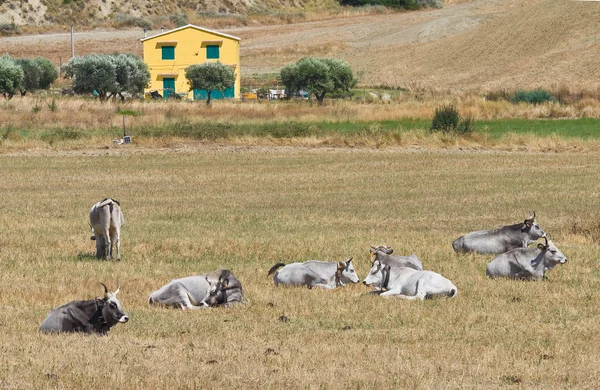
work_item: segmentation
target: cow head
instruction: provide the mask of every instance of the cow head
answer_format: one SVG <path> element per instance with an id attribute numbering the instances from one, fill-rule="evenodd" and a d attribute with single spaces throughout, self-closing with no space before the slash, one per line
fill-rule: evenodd
<path id="1" fill-rule="evenodd" d="M 101 283 L 104 288 L 104 296 L 96 299 L 98 303 L 102 308 L 102 315 L 109 327 L 116 325 L 118 323 L 126 323 L 129 319 L 128 315 L 124 312 L 120 303 L 116 296 L 120 290 L 120 283 L 118 286 L 117 290 L 111 293 L 105 285 Z"/>
<path id="2" fill-rule="evenodd" d="M 231 274 L 230 270 L 220 269 L 207 275 L 205 278 L 209 285 L 210 286 L 206 296 L 201 303 L 204 306 L 216 306 L 227 303 L 227 289 L 229 285 L 229 278 Z"/>
<path id="3" fill-rule="evenodd" d="M 351 262 L 353 258 L 351 257 L 342 262 L 338 262 L 338 267 L 337 271 L 339 276 L 338 278 L 340 282 L 344 284 L 347 283 L 358 283 L 359 279 Z"/>
<path id="4" fill-rule="evenodd" d="M 529 218 L 525 219 L 524 223 L 521 231 L 527 233 L 530 237 L 533 242 L 540 238 L 545 237 L 546 234 L 536 221 L 536 215 L 535 211 L 530 212 Z"/>
<path id="5" fill-rule="evenodd" d="M 566 263 L 568 259 L 566 257 L 553 243 L 552 240 L 545 236 L 545 245 L 540 243 L 538 247 L 544 254 L 545 268 L 549 269 L 557 265 Z"/>
<path id="6" fill-rule="evenodd" d="M 385 279 L 389 279 L 390 266 L 383 264 L 378 260 L 374 261 L 369 273 L 363 282 L 366 286 L 367 285 L 378 288 L 383 288 L 387 287 L 387 282 Z"/>
<path id="7" fill-rule="evenodd" d="M 371 245 L 370 254 L 370 260 L 372 264 L 375 261 L 376 257 L 376 252 L 382 252 L 386 254 L 387 255 L 391 255 L 393 252 L 393 248 L 390 246 L 386 246 L 382 245 L 378 246 Z"/>

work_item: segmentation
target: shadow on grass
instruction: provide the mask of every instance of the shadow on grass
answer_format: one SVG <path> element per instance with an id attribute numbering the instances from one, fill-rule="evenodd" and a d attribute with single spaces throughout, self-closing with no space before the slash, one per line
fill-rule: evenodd
<path id="1" fill-rule="evenodd" d="M 80 261 L 104 261 L 101 259 L 97 259 L 94 253 L 89 253 L 79 252 L 77 255 L 77 260 Z"/>

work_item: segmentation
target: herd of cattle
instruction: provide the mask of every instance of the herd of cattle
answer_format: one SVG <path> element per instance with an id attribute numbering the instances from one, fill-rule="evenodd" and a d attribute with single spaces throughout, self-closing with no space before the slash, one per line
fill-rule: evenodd
<path id="1" fill-rule="evenodd" d="M 563 264 L 568 260 L 538 224 L 534 212 L 522 223 L 502 227 L 498 229 L 472 232 L 458 238 L 452 244 L 455 252 L 476 252 L 482 254 L 498 254 L 488 265 L 485 272 L 488 277 L 505 277 L 517 279 L 542 279 L 545 272 L 559 264 Z M 371 294 L 410 300 L 440 297 L 456 297 L 459 291 L 450 280 L 435 272 L 423 269 L 423 265 L 416 255 L 402 256 L 394 255 L 391 246 L 371 246 L 370 257 L 372 265 L 363 283 L 376 289 Z M 227 269 L 220 269 L 205 275 L 190 276 L 174 280 L 149 295 L 147 304 L 184 309 L 192 309 L 225 305 L 242 302 L 244 295 L 241 282 Z M 73 301 L 51 311 L 41 325 L 40 330 L 45 333 L 64 332 L 77 332 L 107 334 L 112 326 L 130 320 L 117 298 L 120 286 L 112 293 L 103 283 L 104 295 L 91 300 Z M 332 289 L 359 281 L 350 257 L 344 261 L 332 262 L 312 260 L 301 263 L 275 264 L 268 272 L 268 276 L 273 275 L 274 285 L 316 287 Z M 96 241 L 96 258 L 112 258 L 114 245 L 116 248 L 116 258 L 120 259 L 120 229 L 125 220 L 118 201 L 107 198 L 94 205 L 90 211 L 90 226 L 94 234 L 91 239 Z M 528 246 L 541 238 L 545 239 L 535 247 Z"/>

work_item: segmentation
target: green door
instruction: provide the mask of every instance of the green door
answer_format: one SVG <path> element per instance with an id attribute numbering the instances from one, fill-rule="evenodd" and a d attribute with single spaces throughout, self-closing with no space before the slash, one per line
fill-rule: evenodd
<path id="1" fill-rule="evenodd" d="M 175 93 L 175 79 L 173 78 L 163 78 L 163 96 L 164 98 L 168 98 L 171 94 Z"/>

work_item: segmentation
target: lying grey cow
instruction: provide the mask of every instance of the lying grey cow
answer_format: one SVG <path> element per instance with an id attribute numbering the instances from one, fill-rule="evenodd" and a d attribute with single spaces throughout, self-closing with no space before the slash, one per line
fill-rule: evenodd
<path id="1" fill-rule="evenodd" d="M 120 229 L 124 223 L 124 217 L 120 207 L 120 203 L 116 200 L 110 198 L 106 198 L 95 204 L 90 211 L 90 226 L 94 235 L 90 238 L 96 241 L 96 256 L 98 259 L 103 258 L 112 258 L 113 254 L 113 245 L 116 244 L 117 254 L 115 259 L 120 260 Z"/>
<path id="2" fill-rule="evenodd" d="M 394 249 L 390 246 L 377 246 L 371 245 L 370 254 L 370 259 L 372 264 L 375 261 L 379 261 L 383 264 L 399 267 L 406 267 L 418 270 L 423 270 L 422 264 L 418 257 L 414 254 L 407 256 L 392 255 Z"/>
<path id="3" fill-rule="evenodd" d="M 377 292 L 380 296 L 411 300 L 439 297 L 455 297 L 459 291 L 450 281 L 439 274 L 431 271 L 420 271 L 405 267 L 396 267 L 384 264 L 379 261 L 375 261 L 363 283 L 387 291 Z"/>
<path id="4" fill-rule="evenodd" d="M 238 279 L 228 270 L 224 269 L 220 269 L 205 275 L 191 276 L 173 280 L 158 290 L 150 294 L 148 301 L 149 305 L 159 305 L 180 308 L 184 310 L 202 308 L 211 306 L 226 305 L 237 302 L 243 301 L 243 291 L 242 286 Z"/>
<path id="5" fill-rule="evenodd" d="M 293 263 L 286 265 L 283 263 L 276 264 L 269 270 L 268 275 L 274 274 L 273 279 L 276 286 L 280 284 L 284 285 L 303 286 L 307 286 L 308 288 L 319 287 L 327 289 L 334 289 L 339 286 L 343 286 L 347 283 L 358 283 L 359 279 L 351 262 L 352 256 L 343 262 L 329 262 L 312 260 L 302 263 Z M 278 270 L 281 266 L 282 269 Z"/>
<path id="6" fill-rule="evenodd" d="M 44 333 L 75 332 L 80 332 L 88 334 L 96 333 L 94 334 L 108 335 L 110 328 L 118 323 L 126 323 L 129 319 L 128 315 L 124 312 L 121 305 L 116 296 L 120 290 L 120 285 L 115 292 L 110 293 L 103 283 L 104 289 L 104 296 L 89 300 L 81 301 L 73 301 L 57 308 L 52 310 L 40 326 L 40 331 Z"/>
<path id="7" fill-rule="evenodd" d="M 528 245 L 545 236 L 545 233 L 535 220 L 535 211 L 522 223 L 506 226 L 493 230 L 477 231 L 469 233 L 456 239 L 452 245 L 456 252 L 469 252 L 474 251 L 482 254 L 489 253 L 500 254 L 516 248 L 526 248 Z"/>
<path id="8" fill-rule="evenodd" d="M 517 248 L 502 254 L 493 259 L 486 267 L 486 275 L 489 277 L 505 277 L 519 279 L 531 279 L 538 280 L 543 278 L 545 272 L 557 265 L 566 263 L 567 259 L 563 253 L 553 244 L 552 240 L 545 237 L 545 245 L 540 243 L 536 248 Z"/>

